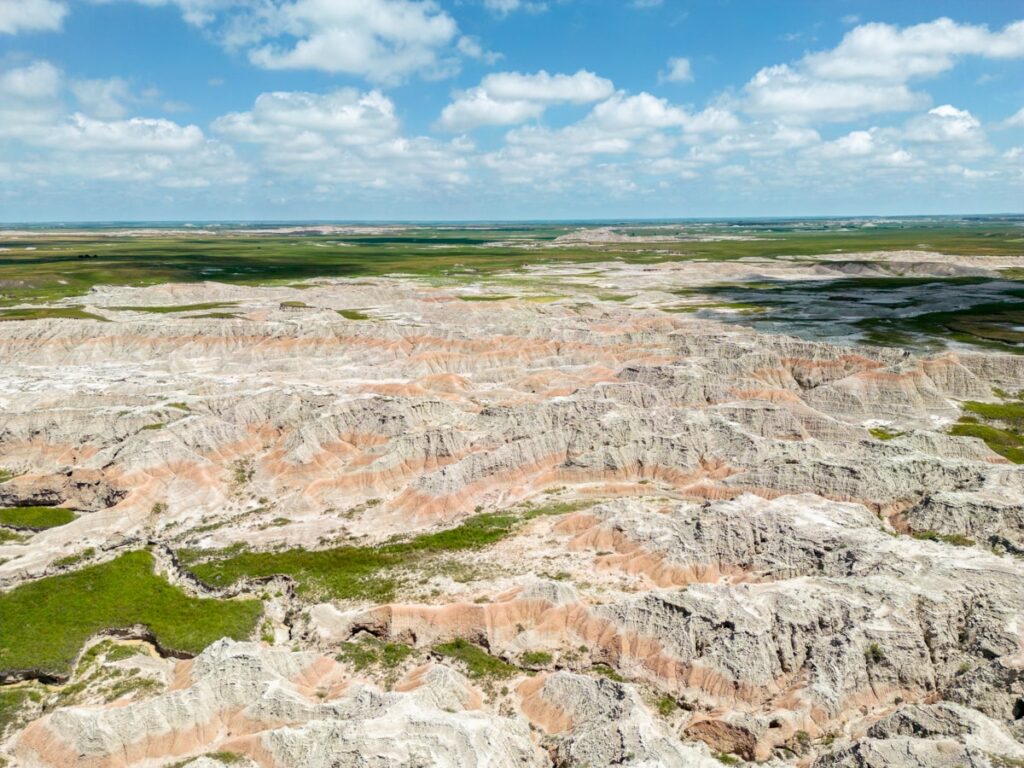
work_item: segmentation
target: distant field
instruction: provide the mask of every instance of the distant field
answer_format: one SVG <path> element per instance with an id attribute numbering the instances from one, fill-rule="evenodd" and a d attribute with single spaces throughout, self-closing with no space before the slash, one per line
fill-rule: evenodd
<path id="1" fill-rule="evenodd" d="M 1016 219 L 937 219 L 884 222 L 867 227 L 846 222 L 745 222 L 681 225 L 675 231 L 694 236 L 753 237 L 748 240 L 580 244 L 552 245 L 553 239 L 576 229 L 571 226 L 517 226 L 461 229 L 415 227 L 374 235 L 244 234 L 228 230 L 222 234 L 198 236 L 183 230 L 180 235 L 124 235 L 40 233 L 27 237 L 0 233 L 0 306 L 53 300 L 80 295 L 101 284 L 140 286 L 162 283 L 210 280 L 240 284 L 285 283 L 317 277 L 348 277 L 399 274 L 457 278 L 551 262 L 581 263 L 613 259 L 641 262 L 692 259 L 730 260 L 739 258 L 908 249 L 979 255 L 1007 255 L 1024 253 L 1024 229 Z M 638 235 L 665 232 L 648 226 L 618 227 L 618 231 Z"/>

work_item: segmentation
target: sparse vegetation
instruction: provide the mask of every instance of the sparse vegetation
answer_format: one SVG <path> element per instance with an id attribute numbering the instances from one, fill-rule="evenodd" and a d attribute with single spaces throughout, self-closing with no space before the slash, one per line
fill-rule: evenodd
<path id="1" fill-rule="evenodd" d="M 331 599 L 365 599 L 380 603 L 392 600 L 398 587 L 403 581 L 402 571 L 441 570 L 446 555 L 483 548 L 494 544 L 511 534 L 523 522 L 542 515 L 561 514 L 578 507 L 568 504 L 555 504 L 519 512 L 479 514 L 452 528 L 374 547 L 347 546 L 317 551 L 295 549 L 273 552 L 255 552 L 232 549 L 217 552 L 181 551 L 182 560 L 198 578 L 214 586 L 227 586 L 247 577 L 256 578 L 287 574 L 296 580 L 300 594 Z"/>
<path id="2" fill-rule="evenodd" d="M 879 664 L 885 660 L 885 656 L 884 652 L 877 642 L 871 642 L 865 651 L 865 657 L 869 665 L 875 665 Z"/>
<path id="3" fill-rule="evenodd" d="M 337 659 L 349 663 L 357 672 L 361 672 L 371 667 L 380 666 L 390 670 L 397 667 L 415 653 L 415 649 L 405 644 L 397 643 L 384 643 L 374 638 L 366 638 L 342 644 Z"/>
<path id="4" fill-rule="evenodd" d="M 353 321 L 360 321 L 371 320 L 370 316 L 358 310 L 350 309 L 345 309 L 341 310 L 338 310 L 338 314 L 347 319 Z"/>
<path id="5" fill-rule="evenodd" d="M 951 545 L 965 547 L 974 546 L 975 542 L 971 539 L 960 534 L 945 534 L 932 530 L 924 530 L 920 531 L 915 531 L 911 534 L 913 538 L 920 540 L 943 542 Z"/>
<path id="6" fill-rule="evenodd" d="M 873 427 L 868 429 L 868 432 L 875 438 L 879 440 L 886 441 L 892 440 L 905 434 L 904 432 L 890 430 L 884 427 Z"/>
<path id="7" fill-rule="evenodd" d="M 472 644 L 460 638 L 450 642 L 435 646 L 434 651 L 445 658 L 458 661 L 465 665 L 468 676 L 474 679 L 485 678 L 507 678 L 515 676 L 519 671 L 516 667 L 490 654 L 478 646 Z"/>
<path id="8" fill-rule="evenodd" d="M 35 530 L 42 530 L 60 526 L 71 522 L 76 519 L 76 515 L 70 510 L 57 507 L 44 507 L 33 506 L 29 507 L 0 508 L 0 524 L 20 529 Z"/>
<path id="9" fill-rule="evenodd" d="M 95 633 L 106 629 L 130 627 L 139 624 L 148 626 L 163 646 L 183 652 L 196 653 L 220 637 L 245 638 L 250 635 L 262 610 L 260 602 L 253 600 L 228 601 L 192 598 L 154 573 L 152 557 L 147 551 L 126 553 L 115 560 L 71 573 L 39 579 L 0 595 L 0 670 L 38 670 L 51 674 L 65 674 L 85 641 Z"/>
<path id="10" fill-rule="evenodd" d="M 551 653 L 544 651 L 525 651 L 520 656 L 520 662 L 523 667 L 545 667 L 552 663 L 553 657 Z"/>
<path id="11" fill-rule="evenodd" d="M 717 753 L 714 753 L 714 757 L 720 762 L 727 765 L 737 765 L 741 763 L 741 759 L 733 755 L 726 753 L 721 752 Z"/>
<path id="12" fill-rule="evenodd" d="M 974 401 L 966 401 L 962 406 L 965 413 L 949 430 L 952 436 L 971 437 L 982 439 L 992 451 L 1017 464 L 1024 464 L 1024 402 L 1020 401 L 997 403 L 985 403 Z M 1006 393 L 998 396 L 1003 397 Z"/>
<path id="13" fill-rule="evenodd" d="M 610 666 L 606 664 L 600 663 L 592 666 L 591 671 L 612 681 L 621 683 L 626 682 L 626 679 Z"/>
<path id="14" fill-rule="evenodd" d="M 229 308 L 235 306 L 238 302 L 209 302 L 196 304 L 178 305 L 156 306 L 113 306 L 108 308 L 117 311 L 127 311 L 158 314 L 169 314 L 191 312 Z"/>
<path id="15" fill-rule="evenodd" d="M 31 308 L 0 309 L 0 321 L 36 320 L 49 319 L 85 319 L 106 322 L 105 318 L 87 312 L 78 307 L 35 307 Z"/>
<path id="16" fill-rule="evenodd" d="M 672 697 L 666 696 L 662 696 L 658 699 L 657 706 L 657 710 L 660 715 L 665 718 L 669 717 L 675 713 L 679 708 L 678 703 Z"/>

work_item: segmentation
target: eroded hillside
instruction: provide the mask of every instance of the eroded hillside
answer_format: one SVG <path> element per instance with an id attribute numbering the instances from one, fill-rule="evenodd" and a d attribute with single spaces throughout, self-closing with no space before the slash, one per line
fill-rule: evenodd
<path id="1" fill-rule="evenodd" d="M 894 252 L 793 260 L 541 266 L 484 279 L 321 278 L 292 286 L 260 287 L 206 283 L 97 288 L 73 301 L 80 315 L 0 323 L 0 509 L 0 660 L 3 754 L 15 766 L 309 766 L 389 765 L 514 766 L 710 766 L 751 761 L 808 766 L 1024 766 L 1024 468 L 1024 358 L 975 316 L 973 344 L 951 320 L 898 329 L 922 342 L 900 346 L 857 323 L 870 316 L 900 321 L 921 278 L 954 279 L 941 310 L 955 312 L 964 296 L 1010 302 L 1017 287 L 999 276 L 1024 260 Z M 867 276 L 887 276 L 879 309 L 806 334 L 825 283 Z M 757 305 L 748 293 L 787 290 L 788 302 Z"/>

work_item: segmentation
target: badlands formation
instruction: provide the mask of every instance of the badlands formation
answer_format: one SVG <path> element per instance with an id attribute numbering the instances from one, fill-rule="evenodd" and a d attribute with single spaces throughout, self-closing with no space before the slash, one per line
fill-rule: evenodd
<path id="1" fill-rule="evenodd" d="M 32 691 L 5 727 L 0 755 L 18 768 L 440 766 L 714 766 L 749 762 L 775 766 L 993 768 L 1024 765 L 1024 471 L 976 438 L 948 434 L 967 402 L 1001 402 L 997 394 L 1024 391 L 1024 356 L 960 347 L 928 352 L 811 341 L 693 315 L 679 294 L 715 280 L 824 279 L 849 275 L 849 254 L 841 261 L 544 266 L 501 280 L 448 282 L 395 278 L 316 280 L 293 287 L 240 287 L 214 283 L 97 289 L 76 301 L 102 320 L 54 319 L 0 324 L 0 464 L 12 477 L 0 485 L 0 506 L 58 505 L 78 515 L 72 522 L 0 544 L 0 584 L 12 591 L 146 550 L 159 577 L 188 595 L 227 602 L 258 598 L 262 615 L 248 636 L 220 639 L 197 654 L 178 652 L 146 625 L 94 636 L 67 670 L 4 669 L 7 685 Z M 864 269 L 978 273 L 979 263 L 905 253 L 857 257 Z M 340 551 L 361 569 L 355 585 L 317 568 Z"/>

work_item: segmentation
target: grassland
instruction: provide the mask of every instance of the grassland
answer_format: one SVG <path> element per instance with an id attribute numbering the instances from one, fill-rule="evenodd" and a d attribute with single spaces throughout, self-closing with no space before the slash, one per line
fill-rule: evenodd
<path id="1" fill-rule="evenodd" d="M 74 513 L 67 509 L 55 507 L 33 507 L 4 508 L 0 509 L 0 524 L 14 528 L 34 530 L 42 530 L 60 526 L 71 522 L 77 517 Z"/>
<path id="2" fill-rule="evenodd" d="M 137 551 L 125 554 L 112 561 L 67 574 L 49 577 L 28 583 L 0 595 L 0 672 L 33 671 L 53 675 L 65 675 L 87 638 L 100 631 L 146 625 L 162 646 L 179 652 L 197 653 L 220 637 L 245 638 L 251 634 L 262 612 L 262 605 L 256 600 L 228 601 L 192 598 L 153 572 L 153 558 L 148 552 Z"/>
<path id="3" fill-rule="evenodd" d="M 554 246 L 553 239 L 576 228 L 572 225 L 527 225 L 451 228 L 407 228 L 379 234 L 346 235 L 253 233 L 224 230 L 218 234 L 125 234 L 41 232 L 29 238 L 0 235 L 0 306 L 48 301 L 80 295 L 97 285 L 142 285 L 210 280 L 239 284 L 288 284 L 314 277 L 352 277 L 400 274 L 455 278 L 519 269 L 540 263 L 584 263 L 616 259 L 639 263 L 691 259 L 728 260 L 753 257 L 806 256 L 829 253 L 911 249 L 970 255 L 1019 254 L 1022 250 L 1021 230 L 1014 219 L 925 219 L 874 224 L 870 229 L 848 222 L 794 222 L 774 221 L 697 224 L 685 228 L 700 234 L 744 235 L 756 239 L 658 243 L 657 250 L 644 242 Z"/>
<path id="4" fill-rule="evenodd" d="M 963 403 L 962 407 L 964 414 L 950 429 L 950 434 L 963 437 L 973 437 L 983 440 L 991 450 L 1014 463 L 1024 464 L 1024 400 L 1019 396 L 1005 396 L 1003 403 L 990 403 L 971 401 Z"/>
<path id="5" fill-rule="evenodd" d="M 178 554 L 195 576 L 211 586 L 226 587 L 242 579 L 287 575 L 296 580 L 300 595 L 319 599 L 364 599 L 379 603 L 391 601 L 408 572 L 437 566 L 448 555 L 485 548 L 509 536 L 523 523 L 538 516 L 563 514 L 579 507 L 572 504 L 557 504 L 528 510 L 476 515 L 454 528 L 371 547 L 345 546 L 316 551 L 295 549 L 273 552 L 245 551 L 239 547 L 212 552 L 186 549 Z"/>

